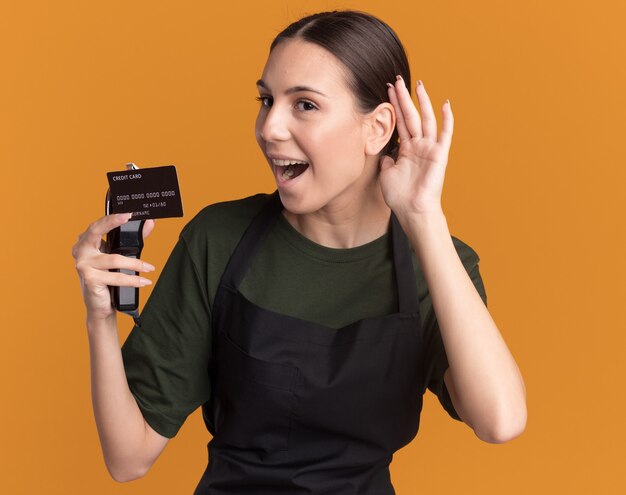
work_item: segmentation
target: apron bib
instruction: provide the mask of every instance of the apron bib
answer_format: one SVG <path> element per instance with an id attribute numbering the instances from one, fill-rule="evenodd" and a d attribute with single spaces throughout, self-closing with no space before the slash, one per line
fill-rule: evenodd
<path id="1" fill-rule="evenodd" d="M 194 495 L 362 494 L 383 495 L 395 493 L 390 481 L 389 466 L 394 452 L 409 443 L 417 434 L 425 384 L 422 332 L 415 276 L 408 241 L 395 216 L 391 213 L 391 235 L 399 304 L 398 313 L 359 320 L 338 330 L 259 307 L 247 299 L 238 289 L 259 246 L 281 213 L 283 206 L 276 190 L 248 227 L 228 262 L 215 297 L 212 320 L 214 352 L 210 368 L 213 396 L 203 407 L 203 418 L 213 437 L 208 446 L 209 463 Z M 327 295 L 332 298 L 332 286 Z"/>

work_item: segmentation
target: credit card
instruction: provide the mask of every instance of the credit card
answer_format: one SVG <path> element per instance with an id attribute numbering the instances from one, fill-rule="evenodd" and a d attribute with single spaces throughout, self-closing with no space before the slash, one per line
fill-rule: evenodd
<path id="1" fill-rule="evenodd" d="M 132 219 L 136 220 L 175 217 L 183 217 L 182 202 L 175 165 L 164 166 L 122 171 L 108 172 L 107 176 L 109 184 L 109 213 L 132 213 Z"/>

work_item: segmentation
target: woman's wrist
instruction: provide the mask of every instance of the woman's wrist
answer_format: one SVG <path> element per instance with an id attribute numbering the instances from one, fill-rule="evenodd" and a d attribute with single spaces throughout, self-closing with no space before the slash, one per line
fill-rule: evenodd
<path id="1" fill-rule="evenodd" d="M 442 210 L 416 214 L 406 216 L 399 220 L 419 261 L 427 281 L 431 281 L 437 271 L 449 265 L 456 255 L 456 251 L 453 244 L 446 218 Z"/>
<path id="2" fill-rule="evenodd" d="M 403 229 L 410 238 L 412 233 L 418 234 L 416 241 L 419 241 L 425 235 L 443 230 L 448 230 L 447 220 L 443 211 L 440 207 L 427 212 L 403 212 L 396 215 Z"/>
<path id="3" fill-rule="evenodd" d="M 87 314 L 86 321 L 87 332 L 90 337 L 96 334 L 103 332 L 109 332 L 113 331 L 117 332 L 117 317 L 114 312 L 104 317 L 95 315 L 88 312 Z"/>

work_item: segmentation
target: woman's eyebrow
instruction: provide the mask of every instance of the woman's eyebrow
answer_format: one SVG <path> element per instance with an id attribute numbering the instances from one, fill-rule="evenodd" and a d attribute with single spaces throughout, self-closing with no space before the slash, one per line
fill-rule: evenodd
<path id="1" fill-rule="evenodd" d="M 306 91 L 309 92 L 313 92 L 327 98 L 329 97 L 320 91 L 307 86 L 300 85 L 292 87 L 285 91 L 285 94 L 289 94 Z M 261 78 L 256 83 L 257 86 L 269 90 L 268 86 L 265 83 Z"/>

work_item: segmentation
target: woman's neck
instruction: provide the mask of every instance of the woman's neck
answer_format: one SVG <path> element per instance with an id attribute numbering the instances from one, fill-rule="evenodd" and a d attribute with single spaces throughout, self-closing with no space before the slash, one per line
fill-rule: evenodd
<path id="1" fill-rule="evenodd" d="M 284 209 L 282 213 L 288 222 L 301 234 L 317 244 L 332 248 L 353 248 L 370 242 L 384 235 L 388 230 L 391 211 L 383 199 L 379 184 L 375 181 L 370 189 L 366 189 L 356 197 L 348 198 L 342 197 L 315 212 L 307 214 L 295 214 Z"/>

